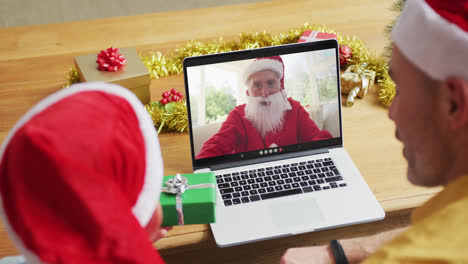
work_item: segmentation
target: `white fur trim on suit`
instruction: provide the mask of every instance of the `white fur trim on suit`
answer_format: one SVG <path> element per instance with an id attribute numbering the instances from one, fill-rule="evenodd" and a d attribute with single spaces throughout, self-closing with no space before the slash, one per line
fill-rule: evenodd
<path id="1" fill-rule="evenodd" d="M 453 76 L 460 77 L 468 81 L 468 71 L 467 67 L 468 59 L 468 33 L 456 25 L 449 22 L 437 13 L 423 0 L 407 0 L 406 4 L 392 32 L 392 38 L 395 44 L 407 59 L 432 78 L 438 80 L 442 80 Z"/>
<path id="2" fill-rule="evenodd" d="M 276 60 L 268 59 L 259 59 L 261 60 L 256 60 L 251 63 L 247 68 L 244 73 L 244 82 L 247 86 L 249 78 L 252 74 L 253 74 L 260 71 L 267 70 L 271 70 L 277 73 L 278 74 L 280 79 L 283 77 L 283 67 L 282 63 Z"/>

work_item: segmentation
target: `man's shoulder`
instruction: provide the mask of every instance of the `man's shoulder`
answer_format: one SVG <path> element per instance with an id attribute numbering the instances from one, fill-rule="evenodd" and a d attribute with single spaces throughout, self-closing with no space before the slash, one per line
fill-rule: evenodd
<path id="1" fill-rule="evenodd" d="M 230 113 L 234 113 L 239 114 L 242 116 L 244 115 L 245 111 L 246 104 L 241 104 L 243 105 L 239 105 L 233 108 Z"/>
<path id="2" fill-rule="evenodd" d="M 287 99 L 288 101 L 291 105 L 292 109 L 294 109 L 303 108 L 300 102 L 295 100 L 290 97 Z"/>
<path id="3" fill-rule="evenodd" d="M 438 259 L 442 263 L 458 263 L 462 255 L 466 260 L 466 254 L 454 254 L 454 252 L 465 252 L 468 241 L 468 229 L 463 227 L 466 223 L 468 212 L 466 209 L 468 205 L 468 199 L 466 196 L 457 200 L 447 203 L 445 207 L 437 210 L 433 210 L 426 218 L 413 222 L 411 227 L 393 240 L 386 244 L 367 260 L 365 263 L 381 263 L 385 262 L 400 263 L 431 263 L 434 259 Z"/>
<path id="4" fill-rule="evenodd" d="M 244 119 L 245 117 L 245 109 L 246 105 L 244 104 L 243 104 L 235 107 L 230 111 L 225 122 L 229 123 L 233 122 L 237 122 Z"/>
<path id="5" fill-rule="evenodd" d="M 436 211 L 441 211 L 446 207 L 458 201 L 464 201 L 468 206 L 468 192 L 466 191 L 468 187 L 468 175 L 464 175 L 457 178 L 445 186 L 443 190 L 426 202 L 418 208 L 416 208 L 412 214 L 412 222 L 414 223 L 426 218 L 432 215 Z"/>

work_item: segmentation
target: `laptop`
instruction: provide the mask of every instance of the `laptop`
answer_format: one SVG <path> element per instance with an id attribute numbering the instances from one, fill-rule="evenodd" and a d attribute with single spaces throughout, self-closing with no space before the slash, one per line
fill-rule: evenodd
<path id="1" fill-rule="evenodd" d="M 211 227 L 216 242 L 219 248 L 292 235 L 384 219 L 385 213 L 343 146 L 338 44 L 335 39 L 301 43 L 186 58 L 183 63 L 190 135 L 192 163 L 194 172 L 214 172 L 217 180 L 217 198 L 216 221 Z M 283 111 L 282 125 L 277 125 L 269 132 L 253 132 L 263 128 L 254 121 L 251 108 L 246 106 L 252 102 L 253 89 L 249 91 L 246 73 L 252 63 L 262 60 L 269 62 L 258 70 L 274 72 L 284 88 L 280 92 L 291 107 Z M 284 67 L 282 73 L 270 69 L 282 64 L 266 59 L 279 56 Z"/>

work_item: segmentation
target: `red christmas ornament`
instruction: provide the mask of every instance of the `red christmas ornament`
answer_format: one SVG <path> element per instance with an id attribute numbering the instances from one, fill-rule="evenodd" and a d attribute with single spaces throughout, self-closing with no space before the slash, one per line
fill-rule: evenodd
<path id="1" fill-rule="evenodd" d="M 170 102 L 181 102 L 182 100 L 183 94 L 180 92 L 179 92 L 173 88 L 170 90 L 166 91 L 162 93 L 162 97 L 163 97 L 159 102 L 164 105 Z"/>
<path id="2" fill-rule="evenodd" d="M 111 47 L 106 50 L 102 50 L 98 54 L 96 62 L 98 65 L 98 69 L 102 71 L 116 71 L 125 65 L 127 60 L 125 59 L 123 55 L 119 54 L 119 50 L 120 49 Z"/>
<path id="3" fill-rule="evenodd" d="M 339 54 L 340 66 L 347 66 L 345 65 L 349 62 L 347 61 L 352 58 L 352 52 L 351 48 L 348 45 L 342 44 L 340 45 L 339 46 Z"/>

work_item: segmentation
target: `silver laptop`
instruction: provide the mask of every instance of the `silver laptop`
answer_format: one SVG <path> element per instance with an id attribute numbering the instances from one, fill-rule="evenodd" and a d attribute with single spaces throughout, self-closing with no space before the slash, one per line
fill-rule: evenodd
<path id="1" fill-rule="evenodd" d="M 194 172 L 214 171 L 217 181 L 217 198 L 216 221 L 211 227 L 217 246 L 224 247 L 343 226 L 384 219 L 385 213 L 343 146 L 338 47 L 337 40 L 325 40 L 249 50 L 186 58 L 183 63 L 189 121 L 192 161 Z M 286 101 L 290 107 L 276 107 L 283 109 L 277 122 L 269 127 L 262 122 L 264 116 L 257 117 L 253 97 L 272 98 L 265 105 Z M 269 88 L 268 76 L 265 82 L 253 80 L 250 74 L 256 71 L 273 72 L 277 82 Z M 274 99 L 274 94 L 257 94 L 248 86 L 275 92 L 275 85 L 279 85 L 281 97 Z"/>

